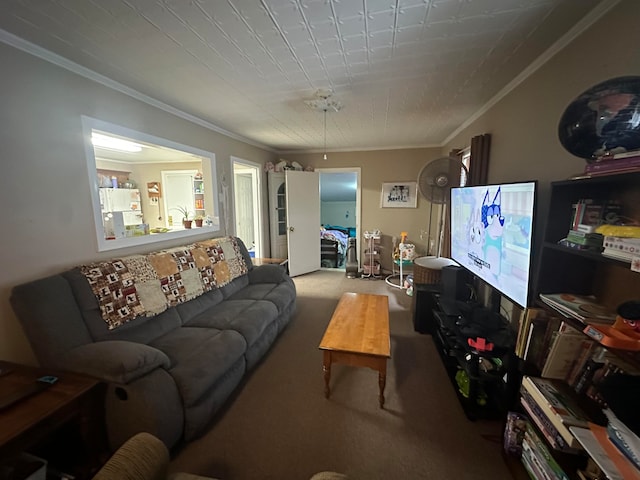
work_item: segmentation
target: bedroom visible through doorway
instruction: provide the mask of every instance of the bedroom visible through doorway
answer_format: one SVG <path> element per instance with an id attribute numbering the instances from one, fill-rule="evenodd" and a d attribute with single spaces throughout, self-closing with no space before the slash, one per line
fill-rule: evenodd
<path id="1" fill-rule="evenodd" d="M 360 168 L 341 168 L 325 169 L 319 168 L 320 179 L 321 261 L 321 267 L 344 270 L 346 265 L 348 242 L 349 237 L 356 238 L 356 245 L 359 245 L 360 191 Z"/>

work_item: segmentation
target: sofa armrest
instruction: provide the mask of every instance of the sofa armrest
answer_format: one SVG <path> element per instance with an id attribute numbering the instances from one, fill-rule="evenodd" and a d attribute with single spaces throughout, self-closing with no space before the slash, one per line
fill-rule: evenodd
<path id="1" fill-rule="evenodd" d="M 276 264 L 264 264 L 262 265 L 256 266 L 248 272 L 249 279 L 249 283 L 279 283 L 285 280 L 287 276 L 286 270 L 284 266 Z"/>
<path id="2" fill-rule="evenodd" d="M 145 432 L 140 432 L 128 439 L 110 458 L 95 475 L 92 480 L 215 480 L 210 478 L 186 473 L 167 473 L 170 460 L 170 454 L 165 444 L 152 434 Z"/>
<path id="3" fill-rule="evenodd" d="M 93 480 L 165 480 L 170 459 L 168 449 L 162 441 L 147 432 L 141 432 L 128 439 L 112 456 L 93 478 Z"/>
<path id="4" fill-rule="evenodd" d="M 82 345 L 66 352 L 60 360 L 60 368 L 89 375 L 110 383 L 126 384 L 143 376 L 157 368 L 169 368 L 171 364 L 169 359 L 165 353 L 153 347 L 144 344 L 126 341 L 104 341 Z"/>

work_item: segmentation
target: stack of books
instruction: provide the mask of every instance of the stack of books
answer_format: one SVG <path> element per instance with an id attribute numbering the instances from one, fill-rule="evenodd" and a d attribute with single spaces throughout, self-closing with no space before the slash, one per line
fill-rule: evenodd
<path id="1" fill-rule="evenodd" d="M 560 244 L 572 248 L 600 253 L 603 247 L 604 235 L 597 233 L 587 233 L 583 231 L 570 229 L 566 238 L 560 241 Z"/>
<path id="2" fill-rule="evenodd" d="M 545 303 L 564 316 L 578 320 L 584 324 L 613 324 L 618 316 L 614 310 L 604 305 L 600 304 L 594 296 L 583 295 L 567 293 L 552 293 L 548 294 L 540 294 L 540 299 Z"/>
<path id="3" fill-rule="evenodd" d="M 571 426 L 588 427 L 589 418 L 566 393 L 559 381 L 528 376 L 524 375 L 520 390 L 520 402 L 532 421 L 536 425 L 538 430 L 544 437 L 552 449 L 566 453 L 578 453 L 582 451 L 581 445 L 569 430 Z"/>
<path id="4" fill-rule="evenodd" d="M 602 158 L 595 162 L 589 163 L 585 166 L 584 174 L 591 176 L 603 175 L 619 173 L 631 172 L 640 170 L 640 151 L 632 151 L 630 152 L 625 152 Z"/>
<path id="5" fill-rule="evenodd" d="M 580 442 L 601 471 L 597 478 L 605 478 L 613 480 L 640 480 L 640 438 L 622 422 L 618 419 L 612 411 L 607 409 L 604 412 L 608 419 L 607 427 L 589 423 L 589 428 L 570 427 L 573 434 Z"/>
<path id="6" fill-rule="evenodd" d="M 523 464 L 531 477 L 537 479 L 569 480 L 568 476 L 550 453 L 545 444 L 536 433 L 534 429 L 529 422 L 526 427 L 522 441 L 522 448 L 521 459 Z"/>
<path id="7" fill-rule="evenodd" d="M 603 242 L 604 249 L 601 254 L 609 257 L 628 262 L 632 261 L 634 257 L 640 256 L 640 238 L 631 238 L 612 236 L 605 236 Z"/>

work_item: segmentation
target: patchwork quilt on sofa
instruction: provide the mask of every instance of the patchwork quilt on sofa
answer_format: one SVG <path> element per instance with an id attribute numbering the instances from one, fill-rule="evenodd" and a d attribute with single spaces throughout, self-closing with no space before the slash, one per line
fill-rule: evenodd
<path id="1" fill-rule="evenodd" d="M 81 266 L 80 270 L 87 279 L 98 301 L 102 316 L 110 331 L 140 316 L 152 317 L 164 311 L 168 308 L 192 299 L 212 289 L 222 287 L 247 272 L 248 268 L 240 251 L 236 238 L 228 236 L 143 255 L 134 255 Z"/>

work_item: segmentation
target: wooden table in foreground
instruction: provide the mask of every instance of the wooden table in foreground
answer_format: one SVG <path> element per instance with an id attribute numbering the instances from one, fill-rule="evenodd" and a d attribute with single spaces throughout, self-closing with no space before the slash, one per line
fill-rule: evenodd
<path id="1" fill-rule="evenodd" d="M 386 374 L 387 360 L 390 356 L 390 344 L 388 298 L 384 295 L 377 295 L 353 293 L 343 293 L 323 337 L 319 347 L 323 352 L 323 368 L 325 384 L 325 397 L 329 399 L 330 391 L 331 363 L 339 363 L 352 366 L 366 367 L 379 371 L 379 399 L 380 409 L 384 406 L 384 391 L 386 383 Z"/>
<path id="2" fill-rule="evenodd" d="M 46 375 L 54 375 L 58 377 L 58 381 L 47 389 L 34 394 L 0 411 L 0 459 L 11 458 L 51 437 L 57 429 L 70 422 L 77 420 L 82 440 L 91 458 L 86 459 L 87 479 L 100 465 L 107 451 L 106 434 L 104 427 L 104 385 L 93 378 L 64 372 L 58 372 L 7 362 L 0 362 L 2 371 L 7 373 L 0 376 L 0 394 L 8 395 L 35 382 L 37 378 Z"/>

